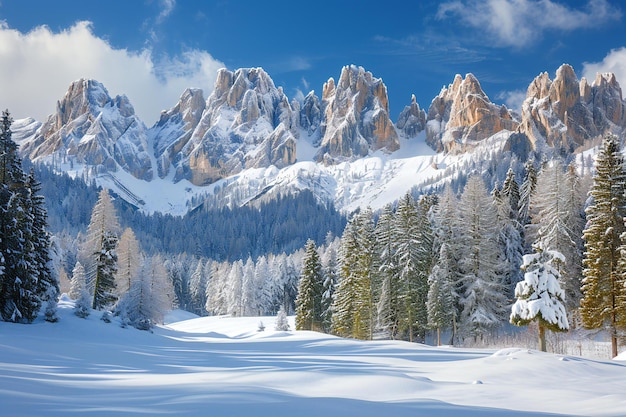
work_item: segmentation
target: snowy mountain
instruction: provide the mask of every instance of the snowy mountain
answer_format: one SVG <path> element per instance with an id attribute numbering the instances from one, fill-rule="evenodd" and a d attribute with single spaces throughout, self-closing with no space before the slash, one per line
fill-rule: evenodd
<path id="1" fill-rule="evenodd" d="M 149 181 L 154 177 L 150 151 L 147 140 L 147 130 L 144 124 L 135 114 L 134 109 L 126 96 L 110 97 L 105 87 L 97 81 L 81 79 L 71 84 L 63 99 L 57 103 L 56 113 L 50 116 L 36 131 L 34 135 L 22 141 L 21 148 L 22 155 L 34 161 L 55 159 L 63 161 L 71 161 L 95 168 L 99 173 L 123 170 L 142 180 Z"/>
<path id="2" fill-rule="evenodd" d="M 566 155 L 593 147 L 606 131 L 622 134 L 626 128 L 626 107 L 619 84 L 613 74 L 599 74 L 591 85 L 584 78 L 579 81 L 570 65 L 560 66 L 553 81 L 543 72 L 530 84 L 521 116 L 503 106 L 492 103 L 473 74 L 456 75 L 424 111 L 413 96 L 394 124 L 391 120 L 385 83 L 362 68 L 352 65 L 343 68 L 337 84 L 332 77 L 323 86 L 321 99 L 312 91 L 300 101 L 289 99 L 262 68 L 220 70 L 213 91 L 206 100 L 200 89 L 186 89 L 174 107 L 161 113 L 159 121 L 149 129 L 137 118 L 126 96 L 110 97 L 103 85 L 93 80 L 74 81 L 52 116 L 42 125 L 29 118 L 13 124 L 23 157 L 52 164 L 57 170 L 94 180 L 143 210 L 182 214 L 204 202 L 207 207 L 252 204 L 309 188 L 320 202 L 332 202 L 345 212 L 368 205 L 375 209 L 392 202 L 413 188 L 424 192 L 475 171 L 497 177 L 506 171 L 511 160 L 522 162 L 532 153 Z"/>

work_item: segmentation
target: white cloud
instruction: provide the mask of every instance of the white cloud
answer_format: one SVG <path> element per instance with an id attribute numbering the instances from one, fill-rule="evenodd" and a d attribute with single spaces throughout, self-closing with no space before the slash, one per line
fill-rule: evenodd
<path id="1" fill-rule="evenodd" d="M 496 98 L 503 101 L 507 108 L 521 113 L 522 103 L 526 98 L 527 92 L 524 90 L 514 90 L 512 91 L 504 91 L 499 93 Z"/>
<path id="2" fill-rule="evenodd" d="M 459 0 L 446 2 L 440 5 L 436 16 L 441 19 L 456 17 L 465 25 L 484 31 L 495 45 L 502 46 L 510 46 L 520 48 L 531 44 L 542 36 L 543 32 L 550 30 L 570 31 L 585 28 L 592 28 L 611 20 L 618 20 L 621 16 L 621 11 L 612 6 L 605 0 L 589 0 L 583 9 L 574 9 L 565 4 L 550 0 Z"/>
<path id="3" fill-rule="evenodd" d="M 161 10 L 156 20 L 157 24 L 162 23 L 173 11 L 176 5 L 176 0 L 160 0 L 159 5 L 160 3 L 161 9 Z"/>
<path id="4" fill-rule="evenodd" d="M 597 73 L 605 73 L 610 72 L 614 73 L 623 90 L 626 86 L 626 47 L 622 47 L 610 51 L 602 61 L 597 63 L 591 63 L 587 62 L 583 63 L 583 76 L 587 78 L 588 82 L 594 82 Z"/>
<path id="5" fill-rule="evenodd" d="M 0 102 L 0 108 L 8 108 L 16 119 L 31 116 L 42 121 L 55 111 L 55 103 L 62 98 L 71 82 L 80 78 L 92 78 L 104 83 L 111 96 L 124 94 L 128 96 L 139 117 L 149 126 L 157 120 L 161 110 L 170 108 L 175 104 L 186 87 L 201 87 L 207 95 L 212 90 L 217 70 L 225 65 L 204 51 L 190 50 L 175 58 L 155 61 L 149 49 L 134 51 L 113 48 L 109 43 L 93 34 L 90 22 L 79 22 L 62 32 L 54 33 L 47 27 L 43 26 L 25 34 L 10 28 L 5 24 L 0 24 Z"/>

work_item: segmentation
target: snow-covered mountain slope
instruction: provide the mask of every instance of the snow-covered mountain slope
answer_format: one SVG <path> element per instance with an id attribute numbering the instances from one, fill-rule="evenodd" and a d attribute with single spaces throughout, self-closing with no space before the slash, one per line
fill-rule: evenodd
<path id="1" fill-rule="evenodd" d="M 2 415 L 23 416 L 113 415 L 118 416 L 160 415 L 193 416 L 253 416 L 268 417 L 294 415 L 305 417 L 350 415 L 366 417 L 383 416 L 409 417 L 419 415 L 492 417 L 499 416 L 535 417 L 552 415 L 622 416 L 626 405 L 623 383 L 626 368 L 621 361 L 605 361 L 550 354 L 519 348 L 490 350 L 435 347 L 398 341 L 365 341 L 348 340 L 309 331 L 274 331 L 274 317 L 234 318 L 220 316 L 190 319 L 155 328 L 153 333 L 120 327 L 118 322 L 104 323 L 98 311 L 83 319 L 73 316 L 71 300 L 61 299 L 59 313 L 60 321 L 55 324 L 39 321 L 27 326 L 0 322 L 0 375 Z M 257 331 L 261 320 L 266 331 Z"/>

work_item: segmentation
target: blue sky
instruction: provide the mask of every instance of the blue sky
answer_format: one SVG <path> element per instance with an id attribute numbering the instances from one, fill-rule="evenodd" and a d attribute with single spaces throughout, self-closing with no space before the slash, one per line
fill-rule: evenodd
<path id="1" fill-rule="evenodd" d="M 159 111 L 173 106 L 185 87 L 201 87 L 208 97 L 218 68 L 263 67 L 291 98 L 313 89 L 320 95 L 323 83 L 331 77 L 337 79 L 344 65 L 357 64 L 384 80 L 389 92 L 392 120 L 410 102 L 411 94 L 415 94 L 420 105 L 427 109 L 433 97 L 458 74 L 475 74 L 492 101 L 516 106 L 532 79 L 545 70 L 552 76 L 562 63 L 570 63 L 579 75 L 594 78 L 596 71 L 613 71 L 626 86 L 626 4 L 617 0 L 492 0 L 420 1 L 318 0 L 309 2 L 273 1 L 110 0 L 106 1 L 34 0 L 1 0 L 0 5 L 0 79 L 12 81 L 0 83 L 0 106 L 9 108 L 16 118 L 33 116 L 41 120 L 55 111 L 55 102 L 62 97 L 70 82 L 81 77 L 97 79 L 105 84 L 111 95 L 127 94 L 145 123 L 150 126 L 158 119 Z"/>

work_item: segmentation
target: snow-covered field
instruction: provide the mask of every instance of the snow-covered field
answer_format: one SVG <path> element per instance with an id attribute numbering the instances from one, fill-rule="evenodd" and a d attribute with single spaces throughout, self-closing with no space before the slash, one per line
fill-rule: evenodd
<path id="1" fill-rule="evenodd" d="M 74 317 L 69 302 L 60 302 L 60 322 L 54 324 L 38 321 L 30 326 L 0 322 L 0 416 L 61 416 L 84 415 L 115 416 L 325 416 L 547 416 L 551 415 L 626 416 L 626 363 L 618 361 L 600 361 L 561 356 L 513 348 L 498 351 L 432 347 L 395 341 L 359 342 L 311 332 L 275 332 L 273 317 L 255 318 L 193 318 L 180 312 L 169 316 L 168 325 L 157 328 L 151 333 L 102 322 L 96 312 L 85 320 Z M 261 319 L 266 327 L 264 332 L 257 331 Z"/>

